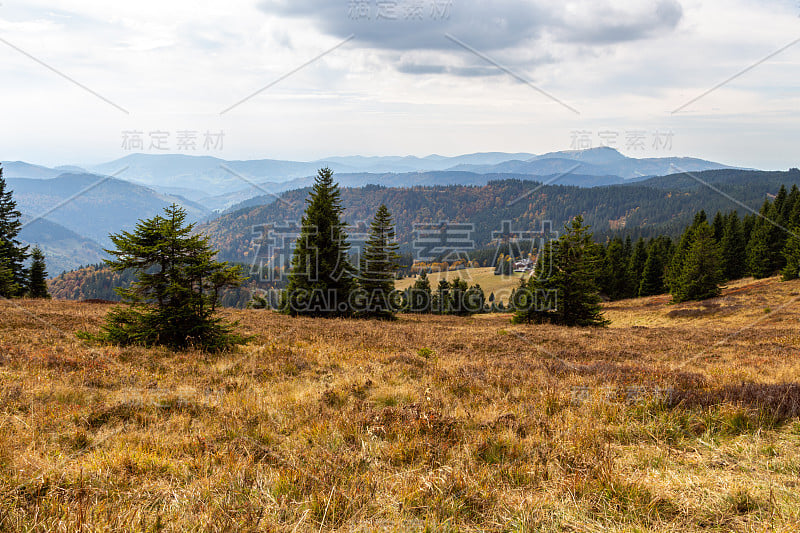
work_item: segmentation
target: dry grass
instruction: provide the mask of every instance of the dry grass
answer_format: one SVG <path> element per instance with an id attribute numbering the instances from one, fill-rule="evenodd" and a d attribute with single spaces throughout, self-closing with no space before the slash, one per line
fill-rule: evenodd
<path id="1" fill-rule="evenodd" d="M 190 530 L 213 531 L 694 531 L 797 531 L 800 527 L 800 428 L 796 380 L 800 373 L 798 324 L 800 283 L 741 282 L 713 302 L 672 306 L 662 297 L 607 304 L 611 329 L 579 330 L 545 326 L 511 326 L 507 316 L 456 317 L 404 317 L 395 323 L 294 319 L 262 311 L 228 311 L 257 340 L 235 353 L 219 355 L 83 345 L 73 332 L 100 326 L 107 305 L 26 301 L 0 304 L 0 531 Z"/>

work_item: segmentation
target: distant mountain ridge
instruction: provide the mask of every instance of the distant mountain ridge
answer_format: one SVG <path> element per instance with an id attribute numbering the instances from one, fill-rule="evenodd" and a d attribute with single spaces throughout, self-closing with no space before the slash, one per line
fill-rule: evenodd
<path id="1" fill-rule="evenodd" d="M 695 158 L 683 157 L 646 158 L 628 158 L 613 148 L 603 147 L 580 151 L 554 152 L 534 157 L 526 161 L 516 160 L 507 161 L 492 165 L 460 165 L 451 169 L 480 173 L 510 173 L 534 175 L 561 173 L 570 173 L 598 176 L 617 176 L 625 180 L 685 172 L 697 172 L 716 169 L 731 169 L 732 167 L 718 163 Z"/>
<path id="2" fill-rule="evenodd" d="M 509 174 L 550 179 L 561 175 L 560 183 L 588 186 L 607 185 L 677 172 L 732 168 L 726 165 L 701 159 L 672 157 L 640 159 L 626 156 L 613 148 L 601 147 L 586 150 L 553 152 L 540 155 L 529 153 L 482 152 L 455 156 L 430 155 L 425 157 L 407 156 L 336 156 L 308 162 L 271 159 L 243 160 L 228 160 L 207 155 L 133 153 L 99 165 L 87 165 L 87 172 L 109 175 L 198 203 L 211 210 L 223 210 L 238 203 L 263 194 L 280 192 L 307 186 L 320 167 L 331 167 L 345 186 L 376 184 L 391 186 L 417 186 L 427 181 L 431 184 L 485 184 L 488 180 L 474 177 L 478 175 Z M 62 167 L 53 169 L 21 162 L 5 163 L 7 177 L 35 178 L 46 179 L 56 177 L 64 172 L 82 173 L 80 167 Z"/>

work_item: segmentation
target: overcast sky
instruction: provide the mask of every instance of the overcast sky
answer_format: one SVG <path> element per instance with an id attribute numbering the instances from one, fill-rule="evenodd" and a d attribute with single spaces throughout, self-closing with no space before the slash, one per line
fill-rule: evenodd
<path id="1" fill-rule="evenodd" d="M 0 7 L 0 160 L 24 160 L 48 165 L 96 163 L 121 157 L 133 151 L 184 153 L 235 159 L 269 158 L 311 160 L 334 155 L 451 155 L 481 151 L 543 152 L 609 144 L 632 156 L 696 156 L 736 165 L 775 169 L 800 165 L 800 41 L 800 0 L 568 0 L 560 2 L 549 0 L 269 0 L 183 1 L 2 0 Z M 692 101 L 733 76 L 732 81 Z"/>

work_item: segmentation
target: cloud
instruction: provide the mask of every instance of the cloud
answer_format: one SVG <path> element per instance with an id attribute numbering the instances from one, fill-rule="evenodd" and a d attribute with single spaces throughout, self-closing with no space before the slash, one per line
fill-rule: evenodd
<path id="1" fill-rule="evenodd" d="M 445 33 L 469 36 L 472 45 L 488 51 L 514 47 L 539 36 L 544 27 L 551 22 L 549 11 L 537 3 L 514 0 L 498 0 L 492 3 L 470 0 L 390 0 L 386 1 L 312 0 L 265 0 L 260 4 L 261 10 L 274 15 L 295 17 L 308 20 L 324 33 L 342 38 L 353 34 L 358 42 L 377 49 L 400 51 L 407 50 L 450 50 L 453 44 L 444 37 Z"/>
<path id="2" fill-rule="evenodd" d="M 677 27 L 683 16 L 682 6 L 675 0 L 666 0 L 650 1 L 645 4 L 634 2 L 627 2 L 623 10 L 613 2 L 596 0 L 592 2 L 574 2 L 566 4 L 566 8 L 561 15 L 561 20 L 554 30 L 554 34 L 563 42 L 590 44 L 608 44 L 633 41 L 654 37 L 672 31 Z"/>
<path id="3" fill-rule="evenodd" d="M 303 20 L 324 34 L 342 39 L 352 36 L 355 43 L 386 54 L 399 72 L 410 74 L 446 74 L 465 77 L 498 75 L 497 69 L 487 65 L 483 59 L 457 47 L 445 35 L 453 35 L 481 52 L 493 55 L 506 64 L 523 69 L 556 61 L 550 51 L 540 51 L 545 48 L 553 48 L 553 43 L 562 45 L 611 44 L 646 39 L 675 30 L 684 12 L 677 0 L 572 0 L 562 3 L 538 0 L 399 0 L 262 0 L 259 6 L 264 13 Z M 434 52 L 439 54 L 437 61 L 410 61 L 406 58 L 398 62 L 398 54 L 414 51 Z M 540 50 L 539 55 L 531 54 L 531 50 Z M 455 66 L 465 61 L 469 64 Z"/>

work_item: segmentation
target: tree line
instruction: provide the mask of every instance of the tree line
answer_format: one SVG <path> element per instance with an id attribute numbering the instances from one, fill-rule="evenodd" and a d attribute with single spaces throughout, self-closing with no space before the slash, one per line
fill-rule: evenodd
<path id="1" fill-rule="evenodd" d="M 676 302 L 708 298 L 719 294 L 721 284 L 748 276 L 758 279 L 781 274 L 784 280 L 796 279 L 800 274 L 800 190 L 794 184 L 789 191 L 782 185 L 773 199 L 766 198 L 758 212 L 740 217 L 736 210 L 725 212 L 718 211 L 710 222 L 704 210 L 699 211 L 676 242 L 664 235 L 646 240 L 640 237 L 635 243 L 629 238 L 614 237 L 603 246 L 597 279 L 599 291 L 612 300 L 653 295 L 670 292 Z"/>

